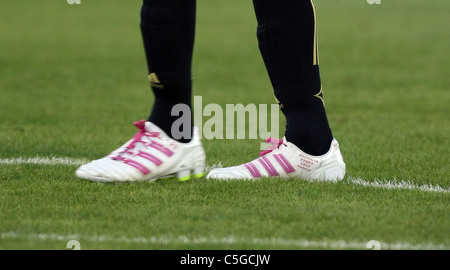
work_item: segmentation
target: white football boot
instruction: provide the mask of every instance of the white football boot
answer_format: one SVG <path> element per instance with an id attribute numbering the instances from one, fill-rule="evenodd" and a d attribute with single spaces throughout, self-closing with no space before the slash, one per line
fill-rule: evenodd
<path id="1" fill-rule="evenodd" d="M 298 178 L 312 180 L 337 181 L 344 179 L 346 166 L 339 148 L 338 142 L 334 138 L 331 143 L 329 151 L 325 154 L 320 156 L 313 156 L 305 153 L 292 143 L 288 142 L 285 138 L 276 140 L 270 138 L 265 141 L 271 143 L 272 147 L 260 153 L 260 157 L 254 160 L 244 164 L 232 167 L 212 169 L 207 176 L 207 179 L 217 179 L 221 180 L 236 179 L 255 179 L 265 177 Z"/>
<path id="2" fill-rule="evenodd" d="M 181 143 L 171 138 L 157 126 L 149 121 L 142 120 L 134 122 L 139 131 L 133 138 L 107 156 L 83 165 L 76 170 L 76 176 L 80 178 L 93 181 L 108 182 L 143 181 L 151 181 L 163 178 L 176 177 L 181 181 L 189 180 L 192 177 L 198 178 L 204 176 L 205 164 L 206 155 L 198 134 L 198 127 L 193 127 L 193 139 L 188 143 Z"/>

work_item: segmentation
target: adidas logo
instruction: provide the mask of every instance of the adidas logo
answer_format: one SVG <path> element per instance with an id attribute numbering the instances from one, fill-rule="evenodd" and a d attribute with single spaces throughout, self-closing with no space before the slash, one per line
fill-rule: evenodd
<path id="1" fill-rule="evenodd" d="M 150 73 L 148 76 L 149 82 L 150 80 L 150 85 L 155 88 L 161 89 L 165 88 L 164 87 L 163 83 L 162 85 L 157 75 L 153 72 L 154 73 Z"/>

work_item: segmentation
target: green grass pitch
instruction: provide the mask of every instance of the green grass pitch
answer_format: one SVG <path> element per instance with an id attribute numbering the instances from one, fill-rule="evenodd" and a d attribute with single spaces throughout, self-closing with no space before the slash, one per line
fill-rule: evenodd
<path id="1" fill-rule="evenodd" d="M 214 181 L 201 178 L 185 182 L 169 179 L 149 183 L 103 184 L 79 180 L 74 174 L 79 162 L 102 157 L 129 139 L 136 131 L 132 123 L 148 116 L 154 99 L 147 80 L 147 70 L 139 27 L 140 1 L 82 0 L 80 6 L 52 0 L 27 1 L 1 0 L 0 8 L 0 249 L 65 249 L 69 240 L 78 240 L 82 249 L 364 249 L 370 240 L 379 241 L 381 249 L 450 249 L 450 173 L 449 169 L 450 99 L 448 12 L 450 4 L 449 0 L 382 0 L 380 5 L 369 5 L 365 0 L 316 0 L 321 73 L 327 112 L 334 135 L 338 140 L 347 165 L 347 177 L 340 183 L 309 182 L 301 179 L 261 179 L 257 181 Z M 194 95 L 202 97 L 203 104 L 217 103 L 224 108 L 226 104 L 274 104 L 270 82 L 257 46 L 255 17 L 251 1 L 233 0 L 198 0 L 197 31 L 193 65 Z M 239 140 L 203 140 L 208 166 L 241 164 L 257 157 L 262 139 L 243 139 Z M 280 113 L 280 133 L 285 124 Z"/>

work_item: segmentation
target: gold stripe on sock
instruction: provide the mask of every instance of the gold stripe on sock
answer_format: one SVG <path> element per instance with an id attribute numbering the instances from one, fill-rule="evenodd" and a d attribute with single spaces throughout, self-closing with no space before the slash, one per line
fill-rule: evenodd
<path id="1" fill-rule="evenodd" d="M 314 0 L 310 0 L 313 11 L 314 17 L 314 32 L 313 57 L 313 65 L 319 65 L 318 45 L 317 27 L 316 10 L 314 2 Z"/>
<path id="2" fill-rule="evenodd" d="M 318 98 L 322 101 L 324 108 L 325 106 L 325 101 L 324 101 L 322 92 L 323 90 L 322 91 L 322 86 L 321 86 L 320 90 L 316 95 L 315 93 L 314 97 Z"/>

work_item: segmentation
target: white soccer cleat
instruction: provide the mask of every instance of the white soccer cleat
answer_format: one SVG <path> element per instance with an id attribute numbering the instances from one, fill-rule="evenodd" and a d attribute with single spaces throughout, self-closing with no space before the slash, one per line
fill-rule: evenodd
<path id="1" fill-rule="evenodd" d="M 293 144 L 289 142 L 287 142 L 285 138 L 277 140 L 268 138 L 266 142 L 271 143 L 272 147 L 260 153 L 260 157 L 250 162 L 237 166 L 225 168 L 215 168 L 209 172 L 206 179 L 217 179 L 221 180 L 236 179 L 255 179 L 265 177 L 299 178 L 313 180 L 338 181 L 343 179 L 345 175 L 345 164 L 337 141 L 333 139 L 329 150 L 326 154 L 319 156 L 313 156 L 305 153 Z"/>
<path id="2" fill-rule="evenodd" d="M 103 158 L 93 161 L 78 168 L 75 175 L 80 178 L 93 181 L 108 182 L 143 181 L 151 181 L 163 178 L 176 177 L 181 181 L 189 180 L 192 176 L 196 178 L 204 176 L 205 163 L 206 155 L 200 140 L 197 127 L 194 127 L 192 140 L 188 143 L 181 143 L 171 138 L 157 126 L 149 121 L 142 120 L 134 123 L 139 129 L 139 132 L 130 140 L 107 156 Z"/>

